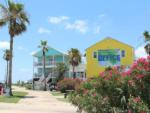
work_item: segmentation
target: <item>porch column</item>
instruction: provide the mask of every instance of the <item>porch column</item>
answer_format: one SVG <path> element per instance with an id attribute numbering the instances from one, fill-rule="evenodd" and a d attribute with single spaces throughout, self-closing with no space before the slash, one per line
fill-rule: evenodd
<path id="1" fill-rule="evenodd" d="M 63 56 L 63 63 L 65 63 L 64 57 L 64 53 Z"/>
<path id="2" fill-rule="evenodd" d="M 34 91 L 34 71 L 35 61 L 33 56 L 33 74 L 32 87 Z"/>
<path id="3" fill-rule="evenodd" d="M 53 54 L 53 62 L 52 73 L 52 77 L 54 77 L 54 73 L 55 63 L 55 56 Z"/>

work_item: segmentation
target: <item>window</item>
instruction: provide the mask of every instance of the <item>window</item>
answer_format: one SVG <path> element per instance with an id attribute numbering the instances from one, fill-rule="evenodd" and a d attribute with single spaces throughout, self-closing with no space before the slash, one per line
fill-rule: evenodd
<path id="1" fill-rule="evenodd" d="M 121 52 L 121 56 L 124 57 L 125 57 L 125 50 L 122 50 Z"/>
<path id="2" fill-rule="evenodd" d="M 93 58 L 97 58 L 97 52 L 93 52 Z"/>

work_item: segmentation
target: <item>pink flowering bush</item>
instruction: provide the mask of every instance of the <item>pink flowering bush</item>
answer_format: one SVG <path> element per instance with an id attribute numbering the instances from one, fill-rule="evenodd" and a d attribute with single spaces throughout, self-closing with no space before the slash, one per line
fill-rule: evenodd
<path id="1" fill-rule="evenodd" d="M 107 68 L 106 71 L 102 72 L 99 77 L 91 79 L 89 79 L 81 84 L 79 88 L 73 92 L 70 96 L 70 101 L 81 110 L 81 109 L 87 112 L 88 113 L 150 113 L 150 111 L 147 110 L 150 109 L 150 56 L 146 57 L 148 58 L 141 58 L 134 62 L 130 69 L 126 70 L 126 68 L 122 66 L 121 67 L 117 67 Z"/>
<path id="2" fill-rule="evenodd" d="M 73 105 L 77 106 L 81 111 L 83 110 L 87 112 L 88 113 L 98 113 L 97 111 L 99 111 L 99 113 L 103 113 L 107 112 L 109 108 L 110 113 L 111 111 L 111 107 L 108 101 L 109 101 L 107 97 L 103 98 L 100 93 L 97 92 L 97 86 L 98 84 L 96 83 L 97 79 L 91 79 L 86 82 L 82 83 L 80 88 L 74 92 L 69 96 L 69 100 L 71 101 Z M 102 108 L 104 109 L 101 109 Z"/>
<path id="3" fill-rule="evenodd" d="M 131 97 L 129 98 L 128 107 L 128 113 L 149 113 L 150 112 L 146 104 L 142 101 L 140 97 Z"/>
<path id="4" fill-rule="evenodd" d="M 78 88 L 81 83 L 83 81 L 77 78 L 76 79 L 68 78 L 64 78 L 64 79 L 58 82 L 57 84 L 58 90 L 62 92 L 63 93 L 67 92 L 65 91 L 68 90 L 73 90 L 78 89 Z"/>
<path id="5" fill-rule="evenodd" d="M 143 101 L 149 104 L 150 107 L 150 56 L 148 56 L 146 60 L 146 58 L 141 58 L 136 61 L 135 62 L 131 67 L 130 70 L 130 76 L 132 80 L 132 83 L 128 85 L 130 85 L 130 89 L 132 90 L 129 90 L 132 95 L 136 96 L 140 96 Z"/>

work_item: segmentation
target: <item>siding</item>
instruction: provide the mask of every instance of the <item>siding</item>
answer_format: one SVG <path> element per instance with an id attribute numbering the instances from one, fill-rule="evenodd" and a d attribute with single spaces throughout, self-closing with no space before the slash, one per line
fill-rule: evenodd
<path id="1" fill-rule="evenodd" d="M 97 58 L 93 58 L 93 53 L 98 51 L 101 50 L 106 50 L 119 49 L 121 52 L 122 50 L 125 51 L 125 57 L 121 57 L 120 64 L 122 65 L 129 66 L 133 63 L 134 57 L 134 49 L 130 46 L 126 44 L 123 43 L 111 38 L 107 38 L 103 40 L 104 41 L 99 42 L 92 46 L 87 49 L 86 52 L 87 66 L 86 64 L 87 72 L 87 77 L 89 77 L 98 76 L 100 72 L 104 71 L 105 69 L 105 67 L 99 64 L 99 62 Z"/>

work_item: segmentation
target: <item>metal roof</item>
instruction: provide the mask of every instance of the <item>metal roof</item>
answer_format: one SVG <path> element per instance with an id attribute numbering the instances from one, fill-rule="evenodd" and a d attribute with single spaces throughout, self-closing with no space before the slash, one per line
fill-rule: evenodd
<path id="1" fill-rule="evenodd" d="M 98 42 L 92 45 L 86 49 L 86 50 L 96 45 L 97 44 L 98 44 L 102 42 L 110 39 L 123 44 L 124 45 L 126 45 L 134 49 L 134 47 L 130 46 L 132 45 L 127 44 L 115 39 L 110 37 L 107 37 Z"/>
<path id="2" fill-rule="evenodd" d="M 61 52 L 51 47 L 48 47 L 48 51 L 46 52 L 46 56 L 53 56 L 64 55 L 68 55 L 66 54 Z M 33 54 L 34 57 L 42 57 L 43 55 L 43 54 L 42 50 L 39 51 Z"/>

